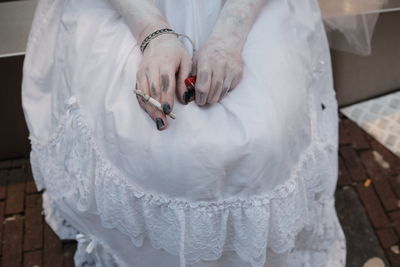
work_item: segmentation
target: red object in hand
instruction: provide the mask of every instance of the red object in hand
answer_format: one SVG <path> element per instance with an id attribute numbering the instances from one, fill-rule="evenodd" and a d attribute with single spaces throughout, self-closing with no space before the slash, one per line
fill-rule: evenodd
<path id="1" fill-rule="evenodd" d="M 184 82 L 185 82 L 186 87 L 190 90 L 195 90 L 196 76 L 191 76 L 187 78 L 186 78 Z"/>

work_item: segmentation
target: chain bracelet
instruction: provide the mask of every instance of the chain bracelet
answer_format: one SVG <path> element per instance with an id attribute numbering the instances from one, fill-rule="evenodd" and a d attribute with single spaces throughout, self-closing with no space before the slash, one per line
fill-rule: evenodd
<path id="1" fill-rule="evenodd" d="M 142 42 L 140 48 L 141 52 L 143 53 L 145 49 L 148 45 L 150 41 L 160 35 L 170 33 L 168 34 L 173 34 L 177 35 L 174 31 L 174 30 L 168 28 L 164 28 L 155 31 L 146 37 Z"/>
<path id="2" fill-rule="evenodd" d="M 195 49 L 194 43 L 191 39 L 191 38 L 184 34 L 179 34 L 177 33 L 173 30 L 169 28 L 164 28 L 155 31 L 146 37 L 142 42 L 140 46 L 140 49 L 142 53 L 143 53 L 146 48 L 151 40 L 163 34 L 175 34 L 178 38 L 181 37 L 185 38 L 191 43 L 194 55 Z"/>

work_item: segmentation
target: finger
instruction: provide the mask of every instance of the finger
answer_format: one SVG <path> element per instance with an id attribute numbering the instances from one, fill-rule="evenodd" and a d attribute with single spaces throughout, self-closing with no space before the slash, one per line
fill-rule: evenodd
<path id="1" fill-rule="evenodd" d="M 148 69 L 146 73 L 147 81 L 149 85 L 150 96 L 160 103 L 161 103 L 161 89 L 160 82 L 159 71 L 156 67 L 152 67 Z M 149 103 L 146 103 L 147 109 L 148 110 L 150 115 L 156 123 L 157 127 L 157 129 L 162 130 L 166 128 L 167 126 L 167 120 L 165 114 Z"/>
<path id="2" fill-rule="evenodd" d="M 188 103 L 194 99 L 194 97 L 193 93 L 189 92 L 188 91 L 184 81 L 185 81 L 185 79 L 189 77 L 191 73 L 196 73 L 194 72 L 190 72 L 192 71 L 192 67 L 193 65 L 189 57 L 183 57 L 179 69 L 178 79 L 177 86 L 177 93 L 179 101 L 183 104 L 187 104 Z"/>
<path id="3" fill-rule="evenodd" d="M 236 74 L 232 77 L 232 81 L 230 90 L 232 90 L 237 87 L 237 86 L 241 80 L 243 75 L 243 69 L 241 68 L 239 68 L 237 69 L 235 70 L 237 71 L 231 72 Z"/>
<path id="4" fill-rule="evenodd" d="M 232 82 L 232 79 L 225 78 L 225 79 L 222 86 L 222 91 L 219 97 L 219 100 L 217 101 L 221 101 L 227 94 L 230 90 Z"/>
<path id="5" fill-rule="evenodd" d="M 208 94 L 210 90 L 211 78 L 211 72 L 207 70 L 204 68 L 197 70 L 197 75 L 195 87 L 195 101 L 197 105 L 201 106 L 206 104 Z"/>
<path id="6" fill-rule="evenodd" d="M 218 102 L 220 95 L 222 91 L 223 77 L 223 75 L 218 72 L 214 72 L 212 76 L 212 80 L 210 90 L 207 101 L 210 105 L 211 104 Z"/>
<path id="7" fill-rule="evenodd" d="M 191 75 L 195 75 L 197 72 L 197 68 L 198 62 L 197 57 L 193 57 L 193 59 L 191 63 L 192 63 L 191 71 Z"/>
<path id="8" fill-rule="evenodd" d="M 227 70 L 225 77 L 224 84 L 223 82 L 222 91 L 219 100 L 220 101 L 231 91 L 237 86 L 241 79 L 241 72 L 233 70 Z"/>
<path id="9" fill-rule="evenodd" d="M 146 105 L 142 97 L 141 97 L 137 95 L 136 96 L 137 100 L 141 108 L 147 113 L 148 113 Z M 148 115 L 151 117 L 149 114 Z"/>
<path id="10" fill-rule="evenodd" d="M 149 95 L 153 98 L 159 102 L 161 102 L 161 94 L 160 81 L 159 72 L 158 68 L 152 67 L 147 69 L 146 74 L 147 82 L 149 86 Z"/>
<path id="11" fill-rule="evenodd" d="M 174 104 L 175 82 L 175 77 L 174 70 L 172 69 L 170 70 L 166 70 L 161 72 L 161 102 L 164 114 L 169 114 L 173 109 Z"/>
<path id="12" fill-rule="evenodd" d="M 144 102 L 146 101 L 142 98 L 143 97 L 137 96 L 138 101 L 140 106 L 146 111 L 155 123 L 158 130 L 163 130 L 167 128 L 167 121 L 166 117 L 163 113 L 158 110 L 148 102 Z"/>
<path id="13" fill-rule="evenodd" d="M 141 91 L 145 93 L 143 94 L 149 95 L 148 85 L 147 83 L 147 79 L 144 73 L 145 72 L 138 71 L 137 76 L 135 88 L 136 89 Z M 143 110 L 147 112 L 146 106 L 145 105 L 143 101 L 139 101 L 142 98 L 137 95 L 136 96 L 137 98 L 140 105 L 143 109 Z"/>
<path id="14" fill-rule="evenodd" d="M 167 126 L 167 120 L 165 115 L 150 104 L 149 103 L 144 101 L 142 97 L 137 97 L 138 100 L 140 105 L 148 114 L 156 124 L 156 127 L 160 130 L 164 130 Z M 148 80 L 145 73 L 143 72 L 138 72 L 137 79 L 137 89 L 142 91 L 143 92 L 148 95 L 150 95 L 150 91 L 148 83 Z"/>

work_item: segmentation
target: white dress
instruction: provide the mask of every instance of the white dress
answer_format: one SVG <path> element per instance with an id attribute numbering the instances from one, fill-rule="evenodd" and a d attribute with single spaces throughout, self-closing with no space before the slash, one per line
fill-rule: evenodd
<path id="1" fill-rule="evenodd" d="M 338 172 L 338 128 L 337 105 L 332 79 L 329 50 L 316 0 L 267 0 L 250 32 L 242 54 L 245 62 L 243 80 L 220 103 L 206 107 L 199 107 L 193 103 L 185 106 L 175 102 L 176 121 L 170 121 L 169 129 L 160 132 L 140 107 L 133 92 L 137 67 L 141 58 L 138 44 L 121 17 L 106 0 L 39 0 L 28 43 L 24 66 L 22 97 L 24 112 L 30 133 L 32 171 L 38 187 L 45 190 L 44 201 L 46 220 L 61 238 L 75 238 L 79 241 L 75 259 L 76 265 L 157 267 L 194 266 L 254 267 L 269 266 L 345 266 L 345 239 L 334 209 L 334 193 Z M 224 0 L 158 0 L 157 4 L 175 31 L 190 36 L 198 48 L 206 41 L 223 5 Z"/>

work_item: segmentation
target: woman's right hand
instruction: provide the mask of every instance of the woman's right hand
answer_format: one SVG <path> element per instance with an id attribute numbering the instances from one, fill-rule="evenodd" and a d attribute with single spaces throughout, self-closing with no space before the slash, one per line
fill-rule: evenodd
<path id="1" fill-rule="evenodd" d="M 178 95 L 178 99 L 182 101 L 182 97 L 186 90 L 184 81 L 190 74 L 192 66 L 192 61 L 190 56 L 186 49 L 174 34 L 164 34 L 151 40 L 144 52 L 137 73 L 137 81 L 136 85 L 137 89 L 142 91 L 162 104 L 163 112 L 159 111 L 148 103 L 144 102 L 141 97 L 137 97 L 140 105 L 154 121 L 158 130 L 163 130 L 167 128 L 168 124 L 166 115 L 172 111 L 174 106 L 174 97 L 175 91 Z"/>

